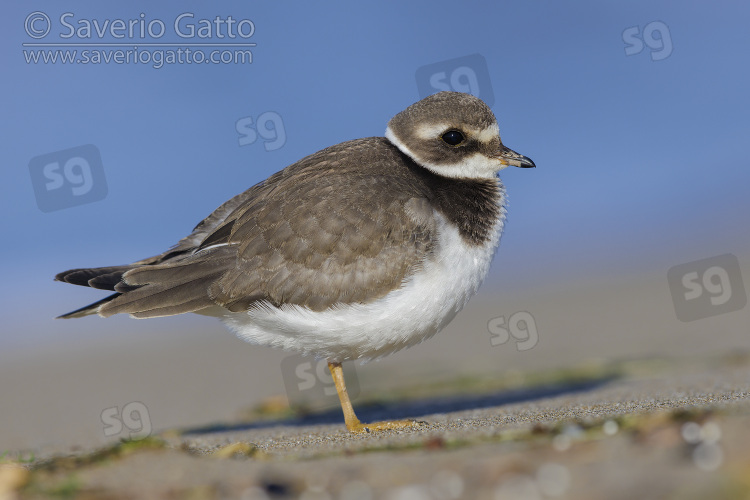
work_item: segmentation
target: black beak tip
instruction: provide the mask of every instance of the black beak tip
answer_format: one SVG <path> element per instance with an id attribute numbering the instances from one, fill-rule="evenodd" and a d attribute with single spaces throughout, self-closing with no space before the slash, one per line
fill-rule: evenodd
<path id="1" fill-rule="evenodd" d="M 536 168 L 536 166 L 534 162 L 529 158 L 525 156 L 522 156 L 520 160 L 521 160 L 521 164 L 520 167 L 523 168 Z"/>

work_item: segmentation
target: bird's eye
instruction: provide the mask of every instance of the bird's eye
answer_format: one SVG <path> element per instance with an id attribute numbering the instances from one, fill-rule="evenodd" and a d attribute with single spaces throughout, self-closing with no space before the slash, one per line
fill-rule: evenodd
<path id="1" fill-rule="evenodd" d="M 460 132 L 456 130 L 449 130 L 442 135 L 441 138 L 444 142 L 451 146 L 456 146 L 460 144 L 465 140 L 464 135 Z"/>

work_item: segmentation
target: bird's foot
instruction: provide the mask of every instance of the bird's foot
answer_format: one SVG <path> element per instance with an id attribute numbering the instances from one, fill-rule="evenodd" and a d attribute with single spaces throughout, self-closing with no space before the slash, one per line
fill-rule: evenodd
<path id="1" fill-rule="evenodd" d="M 388 430 L 403 429 L 427 425 L 428 422 L 412 420 L 396 420 L 392 421 L 385 421 L 370 423 L 362 423 L 358 421 L 347 424 L 347 429 L 353 433 L 368 433 Z"/>

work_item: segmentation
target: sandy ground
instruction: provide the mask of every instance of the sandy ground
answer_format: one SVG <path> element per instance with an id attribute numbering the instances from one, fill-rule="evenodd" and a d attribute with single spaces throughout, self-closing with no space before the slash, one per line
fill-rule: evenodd
<path id="1" fill-rule="evenodd" d="M 420 397 L 412 395 L 381 405 L 363 405 L 359 414 L 365 420 L 415 417 L 425 423 L 410 430 L 353 435 L 344 430 L 335 411 L 301 417 L 230 423 L 206 428 L 170 430 L 126 444 L 72 453 L 34 456 L 31 471 L 5 465 L 6 482 L 11 470 L 20 475 L 21 499 L 69 496 L 85 498 L 385 498 L 389 499 L 502 498 L 750 498 L 750 357 L 730 356 L 704 363 L 628 362 L 615 369 L 588 370 L 584 376 L 486 393 L 473 386 L 447 396 Z M 22 463 L 33 458 L 17 456 Z"/>
<path id="2" fill-rule="evenodd" d="M 69 343 L 20 348 L 0 353 L 1 408 L 0 445 L 0 499 L 6 487 L 26 498 L 67 497 L 114 498 L 750 498 L 750 357 L 750 308 L 685 323 L 677 320 L 665 276 L 645 275 L 606 285 L 590 283 L 478 296 L 444 332 L 424 344 L 372 364 L 347 366 L 350 389 L 357 388 L 354 403 L 363 421 L 411 417 L 428 423 L 410 430 L 353 436 L 346 432 L 335 399 L 326 398 L 327 382 L 316 374 L 314 365 L 286 353 L 245 345 L 208 318 L 173 318 L 144 322 L 121 318 L 52 323 Z M 519 311 L 530 314 L 536 341 L 502 335 L 498 325 L 509 325 Z M 289 388 L 295 375 L 314 384 L 307 394 Z M 302 416 L 293 416 L 286 404 L 303 402 L 315 406 Z"/>

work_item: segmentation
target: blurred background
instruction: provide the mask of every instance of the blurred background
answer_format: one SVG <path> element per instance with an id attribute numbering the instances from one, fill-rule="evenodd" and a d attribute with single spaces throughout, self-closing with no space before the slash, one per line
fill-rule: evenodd
<path id="1" fill-rule="evenodd" d="M 142 403 L 154 430 L 227 421 L 273 395 L 293 396 L 288 390 L 294 367 L 289 354 L 242 343 L 212 318 L 189 316 L 140 321 L 122 317 L 58 321 L 54 317 L 104 297 L 104 292 L 52 282 L 54 274 L 70 268 L 124 264 L 164 251 L 221 203 L 309 153 L 349 139 L 382 135 L 391 116 L 428 94 L 447 89 L 474 93 L 493 107 L 504 143 L 537 162 L 536 170 L 508 169 L 500 173 L 509 193 L 509 221 L 490 274 L 479 294 L 447 329 L 427 343 L 378 362 L 353 367 L 363 398 L 372 390 L 474 374 L 495 376 L 630 358 L 689 357 L 747 350 L 750 346 L 750 309 L 746 307 L 750 273 L 750 156 L 747 150 L 750 111 L 749 6 L 654 2 L 560 4 L 547 2 L 419 2 L 365 6 L 348 3 L 182 2 L 179 7 L 144 3 L 50 2 L 6 5 L 2 18 L 3 178 L 0 188 L 3 217 L 0 360 L 0 450 L 103 442 L 125 435 L 107 428 L 105 415 L 118 414 L 130 403 Z"/>

